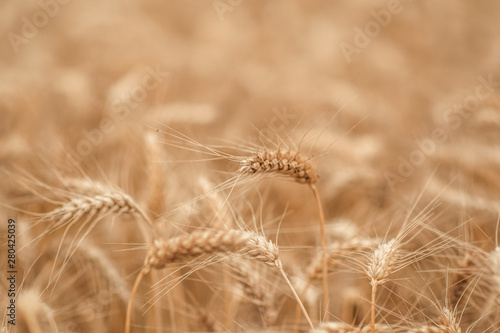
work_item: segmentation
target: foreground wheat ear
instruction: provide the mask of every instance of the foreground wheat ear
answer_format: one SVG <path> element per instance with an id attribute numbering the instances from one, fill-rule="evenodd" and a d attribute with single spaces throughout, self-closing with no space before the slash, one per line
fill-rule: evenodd
<path id="1" fill-rule="evenodd" d="M 325 254 L 327 250 L 327 245 L 324 214 L 319 193 L 315 184 L 318 180 L 317 166 L 311 159 L 304 156 L 298 152 L 284 151 L 279 149 L 275 152 L 265 151 L 255 153 L 255 156 L 243 159 L 239 171 L 244 174 L 260 174 L 273 173 L 285 175 L 294 178 L 296 182 L 308 184 L 312 190 L 317 206 L 319 216 L 322 251 Z M 324 320 L 328 320 L 329 316 L 328 309 L 328 293 L 327 266 L 327 259 L 324 255 L 322 269 L 323 293 Z"/>
<path id="2" fill-rule="evenodd" d="M 314 327 L 304 307 L 284 271 L 282 267 L 282 263 L 278 257 L 279 251 L 278 247 L 263 237 L 249 231 L 231 230 L 219 231 L 215 230 L 207 231 L 196 231 L 190 234 L 175 237 L 170 239 L 162 240 L 155 240 L 147 255 L 142 269 L 137 277 L 133 287 L 129 303 L 127 309 L 125 329 L 125 333 L 130 333 L 131 327 L 131 320 L 134 298 L 143 277 L 153 269 L 163 269 L 167 264 L 192 259 L 205 254 L 209 255 L 214 254 L 229 254 L 238 255 L 244 258 L 252 260 L 256 260 L 270 266 L 277 267 L 288 285 L 293 295 L 301 307 L 310 327 L 313 329 Z"/>
<path id="3" fill-rule="evenodd" d="M 276 152 L 271 152 L 267 151 L 257 152 L 255 156 L 243 159 L 241 165 L 240 172 L 253 174 L 262 173 L 271 173 L 273 172 L 291 176 L 299 183 L 307 183 L 312 184 L 316 183 L 318 179 L 317 168 L 315 164 L 309 159 L 296 152 L 284 152 L 279 150 Z"/>

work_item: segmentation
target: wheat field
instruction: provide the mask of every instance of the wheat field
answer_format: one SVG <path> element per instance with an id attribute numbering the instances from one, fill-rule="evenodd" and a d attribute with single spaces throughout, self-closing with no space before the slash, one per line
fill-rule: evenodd
<path id="1" fill-rule="evenodd" d="M 500 333 L 500 3 L 492 0 L 466 1 L 394 0 L 378 1 L 271 1 L 218 0 L 202 2 L 148 1 L 9 0 L 0 2 L 0 234 L 1 258 L 0 303 L 4 314 L 0 327 L 2 333 L 166 332 L 455 333 Z"/>

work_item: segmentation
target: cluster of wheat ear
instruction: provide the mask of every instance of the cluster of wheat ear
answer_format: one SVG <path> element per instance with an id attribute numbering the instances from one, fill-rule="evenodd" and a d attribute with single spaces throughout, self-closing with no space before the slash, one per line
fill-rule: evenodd
<path id="1" fill-rule="evenodd" d="M 33 222 L 23 222 L 23 249 L 44 249 L 46 258 L 35 258 L 32 265 L 43 274 L 25 277 L 26 291 L 21 294 L 19 306 L 25 318 L 22 323 L 29 332 L 58 331 L 61 319 L 53 308 L 61 301 L 54 300 L 73 271 L 82 270 L 76 281 L 94 293 L 110 290 L 109 299 L 95 309 L 110 311 L 109 306 L 126 312 L 120 325 L 125 332 L 143 332 L 148 326 L 157 331 L 224 331 L 261 329 L 269 332 L 277 330 L 323 332 L 472 332 L 478 327 L 487 332 L 494 332 L 499 323 L 500 300 L 498 246 L 491 253 L 467 240 L 443 231 L 436 223 L 442 219 L 438 204 L 439 196 L 431 196 L 425 206 L 423 191 L 404 215 L 394 214 L 395 226 L 377 225 L 384 237 L 350 220 L 325 219 L 322 201 L 319 194 L 316 162 L 297 152 L 256 151 L 254 157 L 232 158 L 241 165 L 234 176 L 220 186 L 201 177 L 201 193 L 175 207 L 160 212 L 158 207 L 167 207 L 168 186 L 165 180 L 140 202 L 113 185 L 91 180 L 59 177 L 60 187 L 49 185 L 31 176 L 13 179 L 43 201 L 38 205 L 47 212 L 27 212 Z M 313 215 L 319 216 L 319 230 L 311 245 L 303 249 L 290 241 L 285 245 L 269 241 L 270 225 L 255 217 L 255 209 L 250 209 L 253 225 L 245 220 L 246 210 L 238 202 L 243 196 L 250 200 L 248 183 L 269 188 L 290 184 L 287 178 L 306 184 L 312 189 Z M 114 234 L 114 242 L 138 242 L 128 268 L 129 276 L 120 274 L 120 261 L 95 244 L 96 234 L 105 241 L 110 222 L 114 229 L 125 231 Z M 163 169 L 156 165 L 147 167 L 149 183 L 165 176 Z M 275 231 L 277 237 L 294 236 L 293 228 L 286 227 L 286 216 Z M 144 139 L 150 150 L 160 154 L 159 142 L 147 135 Z M 258 174 L 284 177 L 283 182 L 258 181 Z M 169 226 L 176 214 L 195 222 L 177 224 Z M 252 324 L 245 320 L 245 312 L 258 313 Z M 261 213 L 266 205 L 260 194 L 259 204 Z M 127 283 L 131 275 L 136 275 L 134 284 Z M 216 303 L 223 313 L 213 312 Z M 136 298 L 145 305 L 139 307 Z M 80 327 L 92 327 L 89 322 Z M 314 222 L 310 231 L 317 229 Z M 186 213 L 186 207 L 195 208 Z"/>
<path id="2" fill-rule="evenodd" d="M 199 333 L 203 332 L 300 333 L 500 333 L 500 9 L 500 1 L 388 1 L 165 1 L 32 0 L 0 2 L 0 219 L 0 333 Z M 15 222 L 15 298 L 9 280 L 9 219 Z M 9 303 L 16 303 L 16 326 L 9 324 Z"/>

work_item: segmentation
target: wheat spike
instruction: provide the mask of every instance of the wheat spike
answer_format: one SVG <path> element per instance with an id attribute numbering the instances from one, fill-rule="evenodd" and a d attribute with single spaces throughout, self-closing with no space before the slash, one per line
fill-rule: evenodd
<path id="1" fill-rule="evenodd" d="M 308 184 L 313 192 L 314 198 L 316 202 L 319 216 L 322 252 L 326 252 L 327 244 L 325 226 L 325 219 L 318 189 L 315 185 L 318 179 L 317 166 L 312 163 L 310 159 L 303 156 L 297 152 L 279 150 L 275 152 L 266 151 L 257 152 L 253 157 L 242 159 L 239 171 L 244 174 L 258 174 L 275 173 L 294 177 L 296 182 Z M 328 295 L 327 266 L 326 257 L 324 257 L 323 270 L 323 305 L 325 309 L 324 319 L 328 321 L 329 313 L 327 308 L 328 300 Z"/>
<path id="2" fill-rule="evenodd" d="M 267 265 L 277 267 L 290 289 L 295 298 L 301 307 L 310 327 L 314 327 L 304 307 L 287 276 L 283 269 L 282 264 L 278 257 L 279 251 L 278 247 L 263 237 L 248 231 L 230 230 L 224 231 L 196 231 L 190 234 L 175 237 L 168 240 L 155 240 L 152 247 L 146 257 L 143 268 L 137 277 L 133 287 L 127 310 L 125 332 L 129 333 L 132 313 L 133 300 L 143 277 L 153 269 L 160 269 L 165 267 L 169 263 L 189 259 L 206 254 L 229 253 L 238 254 L 245 258 L 259 261 Z"/>
<path id="3" fill-rule="evenodd" d="M 278 248 L 273 244 L 262 237 L 250 232 L 234 230 L 226 231 L 196 231 L 190 234 L 179 236 L 166 240 L 155 240 L 153 245 L 148 254 L 144 267 L 148 270 L 152 268 L 157 269 L 164 268 L 168 263 L 181 261 L 204 254 L 227 253 L 237 253 L 245 257 L 263 262 L 268 265 L 276 266 L 278 258 Z"/>
<path id="4" fill-rule="evenodd" d="M 279 150 L 276 152 L 265 151 L 259 152 L 254 156 L 243 160 L 241 164 L 240 172 L 246 174 L 273 173 L 279 173 L 293 177 L 297 182 L 304 183 L 309 183 L 313 184 L 317 182 L 318 176 L 316 166 L 308 158 L 304 157 L 298 153 L 292 152 L 284 152 Z"/>
<path id="5" fill-rule="evenodd" d="M 150 227 L 152 224 L 148 217 L 143 212 L 131 197 L 123 193 L 115 191 L 109 191 L 111 192 L 89 196 L 81 196 L 73 198 L 69 202 L 47 214 L 54 222 L 55 220 L 54 229 L 68 222 L 77 220 L 83 216 L 94 217 L 102 216 L 108 213 L 114 213 L 118 214 L 129 213 L 138 213 Z"/>
<path id="6" fill-rule="evenodd" d="M 375 288 L 378 286 L 382 285 L 388 281 L 388 277 L 392 272 L 395 265 L 398 259 L 398 244 L 394 238 L 388 242 L 380 244 L 373 252 L 368 265 L 365 271 L 367 275 L 370 280 L 370 284 Z"/>
<path id="7" fill-rule="evenodd" d="M 392 272 L 397 261 L 399 254 L 398 248 L 400 243 L 394 238 L 388 242 L 380 244 L 373 252 L 367 267 L 365 268 L 365 272 L 369 279 L 372 288 L 371 297 L 371 333 L 375 333 L 375 304 L 377 287 L 384 284 L 388 281 L 388 277 Z"/>

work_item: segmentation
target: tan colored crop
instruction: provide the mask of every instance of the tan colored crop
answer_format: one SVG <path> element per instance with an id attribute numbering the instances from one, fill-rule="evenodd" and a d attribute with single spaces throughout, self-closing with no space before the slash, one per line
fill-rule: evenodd
<path id="1" fill-rule="evenodd" d="M 313 184 L 317 182 L 318 176 L 316 166 L 307 158 L 295 152 L 284 152 L 280 151 L 274 152 L 267 151 L 257 152 L 256 156 L 245 159 L 241 162 L 241 168 L 238 170 L 242 173 L 252 174 L 267 173 L 279 173 L 293 177 L 297 182 L 304 183 L 309 183 Z"/>
<path id="2" fill-rule="evenodd" d="M 224 254 L 237 254 L 247 259 L 258 261 L 271 266 L 277 267 L 288 285 L 295 298 L 301 307 L 310 327 L 314 327 L 299 297 L 295 291 L 286 274 L 283 269 L 282 264 L 278 257 L 279 252 L 278 247 L 263 237 L 249 231 L 229 230 L 220 231 L 216 230 L 209 230 L 205 231 L 196 231 L 190 234 L 175 237 L 171 239 L 154 241 L 152 247 L 147 255 L 142 269 L 137 277 L 133 287 L 127 310 L 125 332 L 130 333 L 132 311 L 134 298 L 143 277 L 153 269 L 162 269 L 169 263 L 192 259 L 201 255 Z"/>

